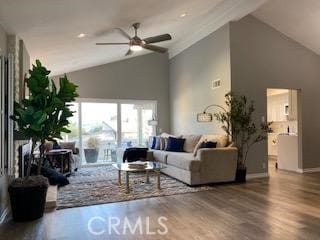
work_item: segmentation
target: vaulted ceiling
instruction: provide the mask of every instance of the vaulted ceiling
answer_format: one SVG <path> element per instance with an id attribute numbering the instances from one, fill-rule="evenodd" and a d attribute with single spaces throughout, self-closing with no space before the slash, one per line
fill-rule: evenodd
<path id="1" fill-rule="evenodd" d="M 168 47 L 170 56 L 173 56 L 228 22 L 242 17 L 258 8 L 265 0 L 152 0 L 27 0 L 0 0 L 0 22 L 7 32 L 17 35 L 23 39 L 30 53 L 32 60 L 41 59 L 52 71 L 53 75 L 123 59 L 129 46 L 96 46 L 95 42 L 108 41 L 122 42 L 126 40 L 117 31 L 110 31 L 117 26 L 134 35 L 130 25 L 135 22 L 142 22 L 139 34 L 143 38 L 164 33 L 169 33 L 173 36 L 173 40 L 158 45 Z M 80 38 L 76 37 L 81 33 L 85 33 L 86 37 Z M 149 53 L 145 49 L 138 54 Z M 186 16 L 180 17 L 185 12 Z"/>
<path id="2" fill-rule="evenodd" d="M 270 0 L 267 2 L 252 14 L 264 22 L 291 38 L 313 51 L 318 54 L 320 54 L 320 7 L 320 0 Z"/>

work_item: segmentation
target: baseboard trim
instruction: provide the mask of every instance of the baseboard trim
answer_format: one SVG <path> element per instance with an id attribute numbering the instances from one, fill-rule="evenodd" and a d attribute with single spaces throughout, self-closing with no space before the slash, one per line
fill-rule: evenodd
<path id="1" fill-rule="evenodd" d="M 247 180 L 258 178 L 265 178 L 269 177 L 268 173 L 255 173 L 251 174 L 247 174 L 246 177 Z"/>
<path id="2" fill-rule="evenodd" d="M 10 210 L 8 206 L 7 208 L 5 208 L 0 218 L 0 225 L 7 221 L 9 217 L 10 213 Z"/>
<path id="3" fill-rule="evenodd" d="M 320 167 L 316 167 L 318 168 L 312 168 L 298 169 L 297 172 L 300 173 L 309 173 L 320 172 Z"/>

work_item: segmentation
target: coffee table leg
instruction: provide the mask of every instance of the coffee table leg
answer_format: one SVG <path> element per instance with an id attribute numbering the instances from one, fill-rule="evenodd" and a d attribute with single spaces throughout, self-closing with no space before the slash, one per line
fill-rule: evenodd
<path id="1" fill-rule="evenodd" d="M 161 190 L 160 181 L 160 171 L 157 171 L 157 186 L 159 190 Z"/>
<path id="2" fill-rule="evenodd" d="M 149 171 L 147 169 L 146 174 L 146 183 L 149 184 L 150 182 L 149 175 Z"/>
<path id="3" fill-rule="evenodd" d="M 130 193 L 129 182 L 129 173 L 130 172 L 126 171 L 126 193 Z"/>
<path id="4" fill-rule="evenodd" d="M 121 180 L 121 170 L 118 170 L 118 185 L 121 186 L 122 185 Z"/>

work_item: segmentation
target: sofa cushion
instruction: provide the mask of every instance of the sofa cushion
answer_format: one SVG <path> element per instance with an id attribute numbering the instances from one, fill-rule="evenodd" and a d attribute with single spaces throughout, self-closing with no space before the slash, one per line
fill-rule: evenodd
<path id="1" fill-rule="evenodd" d="M 202 142 L 207 141 L 217 142 L 217 146 L 215 147 L 219 148 L 226 147 L 228 143 L 228 136 L 226 135 L 202 135 L 199 141 L 194 149 L 194 156 L 196 155 L 197 151 L 199 148 Z"/>
<path id="2" fill-rule="evenodd" d="M 186 152 L 191 153 L 194 151 L 195 147 L 199 141 L 201 137 L 201 135 L 184 135 L 181 137 L 185 139 L 184 148 L 182 149 Z"/>
<path id="3" fill-rule="evenodd" d="M 154 150 L 152 151 L 153 155 L 153 158 L 154 160 L 162 163 L 167 164 L 167 160 L 168 152 L 158 150 Z"/>
<path id="4" fill-rule="evenodd" d="M 180 153 L 170 152 L 167 157 L 167 164 L 182 169 L 194 172 L 196 172 L 200 171 L 200 161 L 195 159 L 195 158 L 192 153 L 186 153 L 184 152 Z"/>
<path id="5" fill-rule="evenodd" d="M 162 133 L 161 132 L 160 137 L 167 138 L 172 137 L 177 138 L 181 138 L 181 135 L 177 136 L 170 134 L 166 133 Z"/>
<path id="6" fill-rule="evenodd" d="M 177 138 L 169 137 L 168 140 L 166 151 L 179 152 L 183 152 L 184 142 L 185 144 L 185 139 L 181 138 Z"/>

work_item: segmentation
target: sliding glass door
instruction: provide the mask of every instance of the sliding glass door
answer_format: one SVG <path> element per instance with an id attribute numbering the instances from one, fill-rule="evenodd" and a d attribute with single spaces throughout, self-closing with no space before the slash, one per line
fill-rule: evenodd
<path id="1" fill-rule="evenodd" d="M 148 121 L 153 119 L 156 114 L 156 101 L 124 100 L 112 100 L 90 99 L 80 99 L 76 102 L 71 104 L 71 108 L 74 112 L 74 116 L 70 120 L 69 128 L 72 132 L 64 135 L 64 141 L 75 141 L 80 151 L 80 155 L 83 165 L 103 164 L 121 161 L 123 151 L 129 147 L 146 147 L 150 135 L 155 135 L 155 126 L 149 126 Z"/>
<path id="2" fill-rule="evenodd" d="M 83 164 L 101 163 L 113 161 L 114 162 L 116 161 L 115 154 L 117 143 L 117 103 L 105 103 L 85 102 L 81 102 L 81 147 L 84 158 Z M 95 150 L 96 154 L 92 154 Z"/>

